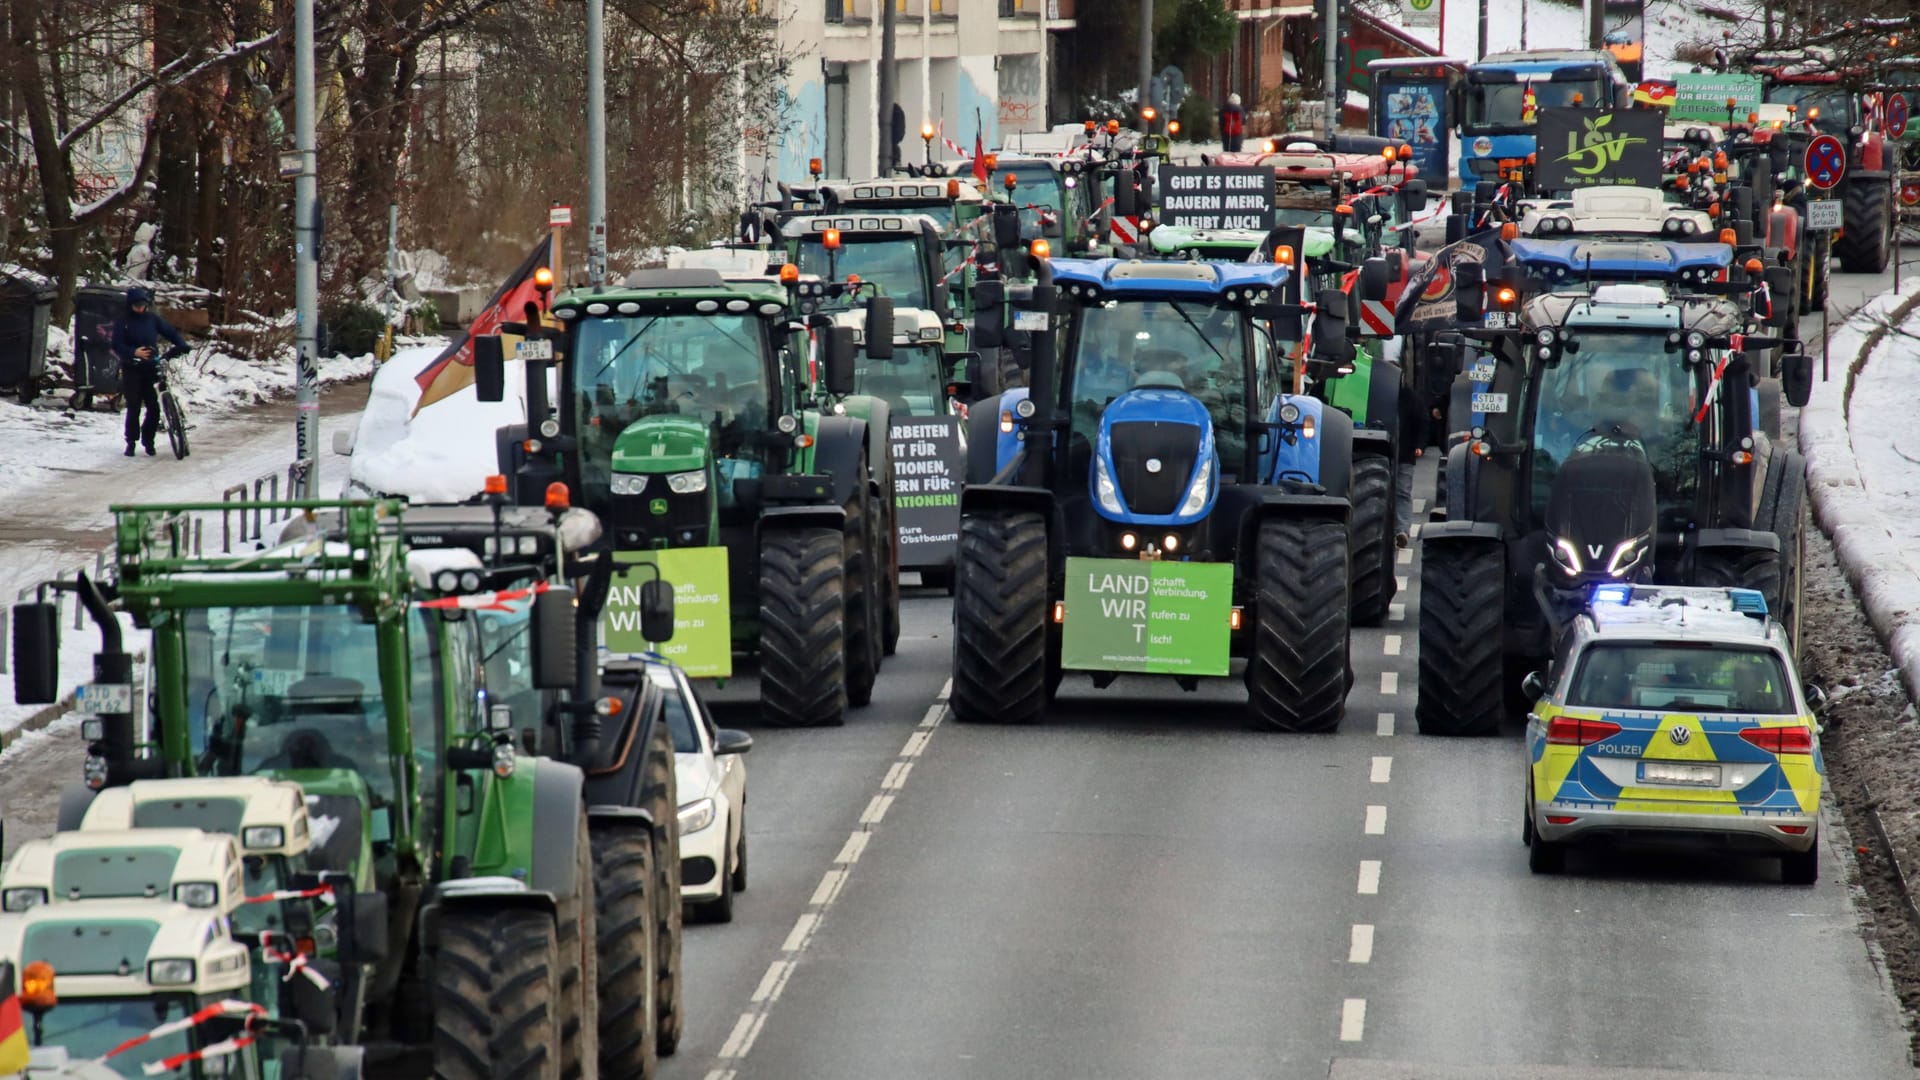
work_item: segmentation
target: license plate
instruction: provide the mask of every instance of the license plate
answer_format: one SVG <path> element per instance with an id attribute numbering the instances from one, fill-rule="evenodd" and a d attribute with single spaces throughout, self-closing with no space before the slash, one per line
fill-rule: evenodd
<path id="1" fill-rule="evenodd" d="M 522 360 L 550 361 L 553 357 L 553 346 L 551 341 L 543 339 L 537 340 L 524 340 L 519 343 L 516 349 L 516 358 Z"/>
<path id="2" fill-rule="evenodd" d="M 1490 383 L 1495 378 L 1496 366 L 1493 362 L 1475 363 L 1469 371 L 1470 381 L 1485 383 Z"/>
<path id="3" fill-rule="evenodd" d="M 1512 311 L 1486 311 L 1483 317 L 1483 324 L 1486 329 L 1495 330 L 1515 330 L 1519 328 L 1519 313 Z"/>
<path id="4" fill-rule="evenodd" d="M 1044 311 L 1016 310 L 1014 314 L 1014 329 L 1021 331 L 1045 331 L 1049 326 L 1048 313 Z"/>
<path id="5" fill-rule="evenodd" d="M 1720 783 L 1720 765 L 1683 764 L 1662 762 L 1640 762 L 1639 767 L 1639 778 L 1642 782 L 1688 786 L 1717 787 Z"/>
<path id="6" fill-rule="evenodd" d="M 76 689 L 76 711 L 91 714 L 127 714 L 132 712 L 132 686 L 127 684 L 85 684 Z"/>
<path id="7" fill-rule="evenodd" d="M 1508 394 L 1504 393 L 1484 392 L 1473 393 L 1471 399 L 1471 411 L 1477 413 L 1493 413 L 1502 414 L 1508 412 Z"/>

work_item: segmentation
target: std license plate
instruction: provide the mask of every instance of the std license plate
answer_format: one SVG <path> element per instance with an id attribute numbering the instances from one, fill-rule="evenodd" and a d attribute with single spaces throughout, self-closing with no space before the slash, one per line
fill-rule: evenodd
<path id="1" fill-rule="evenodd" d="M 1049 324 L 1048 313 L 1044 311 L 1022 310 L 1015 310 L 1014 315 L 1014 329 L 1021 331 L 1036 332 L 1047 330 Z"/>
<path id="2" fill-rule="evenodd" d="M 1492 362 L 1476 362 L 1469 370 L 1470 381 L 1482 383 L 1491 383 L 1496 375 L 1496 364 Z"/>
<path id="3" fill-rule="evenodd" d="M 520 360 L 549 361 L 553 359 L 553 345 L 550 340 L 540 339 L 519 341 L 516 350 L 516 358 Z"/>
<path id="4" fill-rule="evenodd" d="M 1493 330 L 1519 330 L 1519 313 L 1515 311 L 1486 311 L 1483 316 L 1483 324 L 1486 329 Z"/>
<path id="5" fill-rule="evenodd" d="M 133 712 L 133 699 L 132 686 L 128 684 L 86 684 L 76 688 L 76 712 L 95 715 L 104 714 L 125 714 Z"/>
<path id="6" fill-rule="evenodd" d="M 1505 414 L 1508 410 L 1508 393 L 1476 392 L 1471 395 L 1470 408 L 1473 413 L 1496 414 Z"/>
<path id="7" fill-rule="evenodd" d="M 1716 764 L 1691 764 L 1643 761 L 1639 763 L 1639 780 L 1645 783 L 1701 787 L 1717 787 L 1720 783 L 1720 766 Z"/>

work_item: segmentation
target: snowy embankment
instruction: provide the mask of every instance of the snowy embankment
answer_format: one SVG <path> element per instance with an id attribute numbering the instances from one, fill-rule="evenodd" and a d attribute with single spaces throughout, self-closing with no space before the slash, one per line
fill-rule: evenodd
<path id="1" fill-rule="evenodd" d="M 1808 483 L 1814 514 L 1832 540 L 1842 569 L 1858 594 L 1873 627 L 1896 662 L 1909 695 L 1920 700 L 1920 551 L 1912 544 L 1912 523 L 1920 517 L 1920 442 L 1911 421 L 1920 411 L 1920 336 L 1920 323 L 1912 315 L 1920 306 L 1920 283 L 1872 299 L 1828 338 L 1833 367 L 1831 381 L 1816 385 L 1812 400 L 1800 413 L 1799 443 L 1808 461 Z"/>

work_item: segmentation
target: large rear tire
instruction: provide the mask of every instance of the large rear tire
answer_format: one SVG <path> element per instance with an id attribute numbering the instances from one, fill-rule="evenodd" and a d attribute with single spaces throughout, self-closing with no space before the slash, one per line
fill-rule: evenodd
<path id="1" fill-rule="evenodd" d="M 1744 549 L 1725 551 L 1711 549 L 1700 553 L 1696 565 L 1694 585 L 1713 588 L 1744 588 L 1761 591 L 1770 612 L 1782 612 L 1783 561 L 1780 552 L 1761 549 Z"/>
<path id="2" fill-rule="evenodd" d="M 599 995 L 596 887 L 591 848 L 583 811 L 578 835 L 584 842 L 578 845 L 576 857 L 576 879 L 580 884 L 577 893 L 558 902 L 556 916 L 557 947 L 561 968 L 561 1002 L 560 1006 L 562 1073 L 565 1078 L 594 1077 L 599 1054 Z"/>
<path id="3" fill-rule="evenodd" d="M 656 1025 L 650 1021 L 655 1012 L 653 957 L 655 949 L 652 855 L 652 837 L 645 827 L 610 826 L 597 829 L 591 835 L 595 879 L 599 957 L 600 1036 L 599 1055 L 601 1076 L 610 1078 L 652 1078 L 657 1068 Z"/>
<path id="4" fill-rule="evenodd" d="M 848 706 L 861 707 L 870 703 L 881 661 L 883 629 L 882 616 L 885 601 L 875 560 L 873 542 L 877 525 L 877 508 L 873 506 L 862 469 L 857 492 L 849 504 L 843 533 L 846 646 L 846 678 Z"/>
<path id="5" fill-rule="evenodd" d="M 1833 244 L 1845 271 L 1851 273 L 1880 273 L 1887 267 L 1891 250 L 1892 212 L 1892 192 L 1890 181 L 1873 179 L 1847 182 L 1843 199 L 1843 228 L 1841 238 Z"/>
<path id="6" fill-rule="evenodd" d="M 763 718 L 777 726 L 842 725 L 848 704 L 847 667 L 848 645 L 844 605 L 845 573 L 843 536 L 833 528 L 772 529 L 763 533 L 760 574 L 761 643 L 761 701 Z"/>
<path id="7" fill-rule="evenodd" d="M 1348 529 L 1342 522 L 1320 519 L 1273 518 L 1262 522 L 1258 529 L 1255 637 L 1246 675 L 1250 707 L 1258 726 L 1289 732 L 1326 732 L 1339 727 L 1349 686 L 1350 607 Z"/>
<path id="8" fill-rule="evenodd" d="M 1418 690 L 1415 706 L 1415 724 L 1423 734 L 1454 735 L 1488 734 L 1498 730 L 1504 713 L 1503 656 L 1504 557 L 1498 544 L 1448 542 L 1423 545 L 1419 629 Z"/>
<path id="9" fill-rule="evenodd" d="M 961 522 L 958 558 L 951 706 L 958 721 L 1030 723 L 1040 718 L 1047 700 L 1047 534 L 1044 519 L 1035 513 L 969 514 Z"/>
<path id="10" fill-rule="evenodd" d="M 433 1035 L 434 1076 L 443 1080 L 557 1080 L 561 1077 L 560 958 L 554 918 L 537 910 L 454 908 L 440 914 L 438 953 L 433 969 L 434 1028 Z"/>
<path id="11" fill-rule="evenodd" d="M 1370 455 L 1355 458 L 1350 500 L 1352 507 L 1352 623 L 1356 626 L 1378 627 L 1386 618 L 1390 604 L 1397 592 L 1397 582 L 1393 560 L 1393 521 L 1394 479 L 1393 464 L 1388 458 Z"/>

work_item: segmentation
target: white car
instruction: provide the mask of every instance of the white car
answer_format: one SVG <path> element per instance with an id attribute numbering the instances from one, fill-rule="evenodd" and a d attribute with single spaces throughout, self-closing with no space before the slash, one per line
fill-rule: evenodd
<path id="1" fill-rule="evenodd" d="M 745 835 L 746 767 L 740 755 L 751 749 L 754 740 L 747 732 L 717 728 L 709 711 L 681 669 L 665 661 L 648 663 L 649 675 L 666 694 L 665 710 L 675 747 L 683 900 L 690 915 L 703 921 L 724 923 L 732 920 L 734 896 L 747 888 L 747 847 Z"/>

